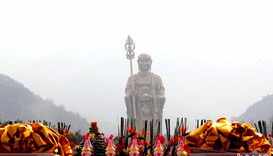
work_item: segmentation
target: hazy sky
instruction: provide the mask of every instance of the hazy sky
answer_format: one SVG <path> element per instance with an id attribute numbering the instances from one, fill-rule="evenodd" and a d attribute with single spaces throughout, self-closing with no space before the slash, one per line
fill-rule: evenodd
<path id="1" fill-rule="evenodd" d="M 57 105 L 63 105 L 68 109 L 79 113 L 90 120 L 99 120 L 105 123 L 117 120 L 121 115 L 125 115 L 124 90 L 129 73 L 129 64 L 125 56 L 124 43 L 129 33 L 136 43 L 136 54 L 147 53 L 153 57 L 153 72 L 162 76 L 166 89 L 166 102 L 164 113 L 166 117 L 173 117 L 184 115 L 195 117 L 204 117 L 215 118 L 221 115 L 236 116 L 245 111 L 247 107 L 273 91 L 273 1 L 231 0 L 227 1 L 215 0 L 211 1 L 199 0 L 181 1 L 139 0 L 133 1 L 129 0 L 67 1 L 52 0 L 42 1 L 15 1 L 0 1 L 0 72 L 6 74 L 19 81 L 36 93 L 45 98 L 53 99 Z"/>

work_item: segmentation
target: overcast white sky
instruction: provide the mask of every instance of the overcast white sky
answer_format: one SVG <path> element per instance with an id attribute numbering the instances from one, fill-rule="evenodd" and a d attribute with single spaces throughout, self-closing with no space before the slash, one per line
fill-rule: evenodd
<path id="1" fill-rule="evenodd" d="M 27 1 L 0 1 L 0 72 L 6 74 L 19 81 L 36 93 L 45 98 L 53 99 L 57 105 L 63 105 L 68 109 L 79 113 L 90 120 L 97 120 L 110 123 L 114 119 L 118 120 L 119 116 L 125 115 L 125 106 L 123 101 L 125 85 L 129 74 L 129 65 L 125 56 L 124 43 L 129 33 L 136 43 L 136 51 L 137 55 L 143 52 L 150 54 L 153 59 L 152 71 L 161 76 L 165 84 L 167 101 L 164 113 L 166 117 L 175 117 L 183 114 L 192 117 L 204 117 L 215 118 L 221 115 L 236 116 L 245 111 L 247 107 L 273 91 L 273 1 L 231 0 L 227 1 L 217 0 L 164 1 L 156 0 L 125 0 L 71 1 L 67 0 Z"/>

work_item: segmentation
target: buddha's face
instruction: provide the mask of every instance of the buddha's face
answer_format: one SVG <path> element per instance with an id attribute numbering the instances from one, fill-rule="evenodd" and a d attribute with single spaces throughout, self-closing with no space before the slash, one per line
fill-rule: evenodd
<path id="1" fill-rule="evenodd" d="M 151 67 L 152 61 L 149 55 L 143 54 L 141 54 L 138 58 L 138 67 L 140 72 L 147 72 L 151 70 Z"/>

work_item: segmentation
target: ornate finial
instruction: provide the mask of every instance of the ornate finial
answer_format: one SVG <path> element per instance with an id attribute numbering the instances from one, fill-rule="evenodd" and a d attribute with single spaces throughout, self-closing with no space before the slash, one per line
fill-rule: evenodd
<path id="1" fill-rule="evenodd" d="M 125 49 L 127 53 L 126 54 L 127 59 L 132 60 L 135 56 L 134 50 L 135 48 L 135 44 L 130 36 L 128 35 L 125 45 Z"/>
<path id="2" fill-rule="evenodd" d="M 88 132 L 86 135 L 85 133 L 84 140 L 84 145 L 82 149 L 81 156 L 91 156 L 93 152 L 93 147 L 90 141 L 90 137 Z"/>
<path id="3" fill-rule="evenodd" d="M 137 138 L 133 138 L 131 146 L 129 148 L 129 156 L 139 156 L 140 152 L 139 154 L 139 146 L 137 140 Z"/>
<path id="4" fill-rule="evenodd" d="M 107 156 L 116 156 L 116 147 L 114 143 L 113 136 L 112 134 L 108 139 L 108 141 L 105 154 Z"/>
<path id="5" fill-rule="evenodd" d="M 189 149 L 185 143 L 184 142 L 184 138 L 182 137 L 180 138 L 179 138 L 177 147 L 176 148 L 176 152 L 177 156 L 188 156 L 189 154 Z"/>
<path id="6" fill-rule="evenodd" d="M 154 154 L 152 155 L 157 156 L 163 156 L 164 154 L 164 146 L 163 148 L 164 141 L 165 139 L 163 135 L 158 135 L 156 139 L 156 143 L 154 149 Z"/>

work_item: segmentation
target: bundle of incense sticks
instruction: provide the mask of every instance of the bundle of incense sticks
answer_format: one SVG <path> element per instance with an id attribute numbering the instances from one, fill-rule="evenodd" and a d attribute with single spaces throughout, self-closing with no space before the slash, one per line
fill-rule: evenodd
<path id="1" fill-rule="evenodd" d="M 132 118 L 127 118 L 121 117 L 120 120 L 120 124 L 118 126 L 118 137 L 120 138 L 119 140 L 122 145 L 123 140 L 124 141 L 124 145 L 126 149 L 127 148 L 129 144 L 130 141 L 131 143 L 131 138 L 133 134 L 130 134 L 128 131 L 129 129 L 134 130 L 136 130 L 136 120 Z"/>
<path id="2" fill-rule="evenodd" d="M 149 120 L 145 120 L 144 127 L 144 141 L 146 141 L 147 135 L 148 121 Z"/>
<path id="3" fill-rule="evenodd" d="M 254 127 L 256 128 L 257 132 L 261 133 L 262 134 L 267 137 L 268 137 L 268 130 L 266 121 L 262 120 L 258 120 L 256 124 L 254 121 Z M 273 129 L 273 126 L 272 127 Z"/>
<path id="4" fill-rule="evenodd" d="M 172 144 L 171 137 L 171 131 L 170 126 L 171 128 L 170 119 L 165 119 L 166 132 L 167 142 L 168 140 L 166 151 L 165 149 L 165 153 L 164 156 L 171 156 L 173 154 L 173 150 L 174 148 Z"/>
<path id="5" fill-rule="evenodd" d="M 125 156 L 131 150 L 131 146 L 132 142 L 137 140 L 137 144 L 140 156 L 141 156 L 157 153 L 157 148 L 154 147 L 158 145 L 157 139 L 162 137 L 158 135 L 161 134 L 161 129 L 162 123 L 158 120 L 150 120 L 152 121 L 146 120 L 144 122 L 144 126 L 142 131 L 136 131 L 136 119 L 128 119 L 122 117 L 120 120 L 120 124 L 118 130 L 119 137 L 125 140 L 121 149 Z M 169 156 L 176 155 L 177 148 L 180 144 L 181 139 L 182 141 L 182 145 L 185 138 L 191 132 L 188 132 L 188 121 L 189 121 L 187 117 L 178 117 L 174 125 L 171 134 L 171 126 L 170 119 L 164 119 L 166 128 L 166 134 L 167 142 L 163 141 L 164 156 Z M 268 128 L 266 121 L 260 120 L 253 124 L 257 127 L 257 131 L 267 136 L 267 134 L 273 134 L 273 122 L 271 125 L 271 129 Z M 200 127 L 208 121 L 205 119 L 194 120 L 196 128 Z M 148 142 L 145 141 L 148 140 Z M 143 143 L 144 140 L 144 145 Z"/>
<path id="6" fill-rule="evenodd" d="M 57 122 L 57 127 L 58 125 L 57 129 L 60 134 L 68 134 L 69 130 L 70 130 L 71 124 L 69 124 L 67 125 L 66 123 L 62 122 Z"/>
<path id="7" fill-rule="evenodd" d="M 187 118 L 185 117 L 180 117 L 182 118 L 177 118 L 176 125 L 175 127 L 173 136 L 176 138 L 178 138 L 180 136 L 186 136 L 187 132 L 188 125 L 187 120 Z M 169 123 L 167 123 L 170 122 L 170 121 L 169 119 L 168 122 L 165 122 L 168 124 L 167 129 L 167 137 L 170 138 L 170 134 L 169 129 L 170 131 L 170 127 Z M 177 143 L 176 141 L 175 143 Z"/>
<path id="8" fill-rule="evenodd" d="M 197 119 L 196 122 L 196 128 L 198 128 L 203 125 L 203 124 L 207 122 L 207 120 L 205 119 Z"/>
<path id="9" fill-rule="evenodd" d="M 174 136 L 178 136 L 180 131 L 179 127 L 180 129 L 180 122 L 179 118 L 177 118 L 176 125 L 174 131 Z"/>
<path id="10" fill-rule="evenodd" d="M 267 134 L 267 126 L 266 121 L 262 120 L 261 123 L 262 121 L 263 133 L 265 136 L 269 136 Z"/>
<path id="11" fill-rule="evenodd" d="M 157 135 L 161 134 L 161 124 L 160 120 L 157 120 Z"/>
<path id="12" fill-rule="evenodd" d="M 151 146 L 147 146 L 147 144 L 144 144 L 144 153 L 147 153 L 148 149 L 152 152 L 153 148 L 155 142 L 154 141 L 156 137 L 157 134 L 158 136 L 161 132 L 161 124 L 159 120 L 150 120 L 152 121 L 145 120 L 144 122 L 144 126 L 143 133 L 140 134 L 143 134 L 142 139 L 146 142 L 148 136 L 149 138 L 149 145 Z M 125 139 L 125 148 L 126 150 L 129 146 L 129 143 L 131 143 L 133 138 L 132 134 L 131 133 L 127 131 L 130 129 L 135 131 L 136 129 L 136 120 L 134 119 L 124 119 L 122 116 L 120 120 L 120 124 L 118 127 L 118 136 L 120 137 L 120 141 L 123 139 Z M 149 135 L 147 136 L 147 131 L 149 131 Z"/>
<path id="13" fill-rule="evenodd" d="M 170 119 L 165 119 L 166 133 L 167 139 L 169 143 L 171 137 L 170 130 Z"/>
<path id="14" fill-rule="evenodd" d="M 146 141 L 147 139 L 147 132 L 148 124 L 148 120 L 145 120 L 144 123 L 144 142 L 147 142 Z M 143 154 L 146 155 L 147 155 L 148 149 L 147 144 L 145 143 L 144 145 L 144 149 Z"/>
<path id="15" fill-rule="evenodd" d="M 189 132 L 188 131 L 188 121 L 189 121 L 187 117 L 181 117 L 176 119 L 176 123 L 173 130 L 172 128 L 172 135 L 171 132 L 171 126 L 170 119 L 164 119 L 166 128 L 166 134 L 167 142 L 164 142 L 164 156 L 168 156 L 175 155 L 176 153 L 176 149 L 178 145 L 179 141 L 183 140 L 185 136 L 187 136 Z M 143 130 L 136 134 L 142 134 L 140 135 L 135 135 L 137 136 L 137 140 L 139 140 L 139 147 L 143 147 L 143 144 L 145 149 L 141 148 L 140 153 L 141 151 L 141 155 L 149 155 L 148 153 L 152 154 L 155 150 L 154 149 L 158 135 L 161 134 L 161 129 L 162 123 L 158 120 L 150 120 L 152 121 L 145 120 L 144 122 L 144 126 Z M 123 150 L 127 151 L 128 153 L 129 147 L 127 146 L 131 145 L 133 138 L 132 140 L 132 135 L 129 131 L 128 133 L 128 128 L 133 128 L 135 131 L 136 125 L 136 120 L 134 119 L 127 119 L 122 117 L 120 120 L 120 126 L 118 127 L 119 135 L 120 137 L 125 139 L 126 143 Z M 260 120 L 253 124 L 254 125 L 259 133 L 261 133 L 265 136 L 267 137 L 271 136 L 267 134 L 270 134 L 273 136 L 273 121 L 270 126 L 265 122 L 267 121 Z M 199 120 L 194 120 L 195 122 L 196 128 L 199 128 L 207 122 L 207 120 L 205 119 L 197 119 Z M 141 143 L 144 139 L 144 144 Z M 148 140 L 148 143 L 145 141 Z"/>
<path id="16" fill-rule="evenodd" d="M 154 135 L 153 125 L 154 121 L 152 119 L 150 122 L 150 145 L 152 146 L 153 145 Z"/>
<path id="17" fill-rule="evenodd" d="M 130 123 L 129 119 L 126 119 L 126 123 L 125 121 L 126 125 L 125 128 L 126 126 L 125 135 L 125 146 L 127 149 L 129 140 L 128 134 L 128 130 L 129 124 Z"/>
<path id="18" fill-rule="evenodd" d="M 55 123 L 49 121 L 43 120 L 28 120 L 24 121 L 20 120 L 11 121 L 10 120 L 0 123 L 0 125 L 5 124 L 23 123 L 40 123 L 50 128 L 52 128 L 58 130 L 60 132 L 62 130 L 64 130 L 69 131 L 71 127 L 71 123 L 67 124 L 66 122 L 60 121 L 59 121 Z"/>
<path id="19" fill-rule="evenodd" d="M 126 123 L 126 119 L 123 117 L 120 118 L 120 123 L 118 125 L 118 137 L 124 137 L 125 133 L 126 133 L 124 129 L 126 125 L 125 121 Z"/>
<path id="20" fill-rule="evenodd" d="M 180 137 L 181 136 L 185 136 L 187 131 L 188 126 L 187 119 L 186 117 L 181 117 L 179 126 L 178 127 Z M 178 121 L 176 122 L 179 122 L 179 118 L 177 119 Z"/>

